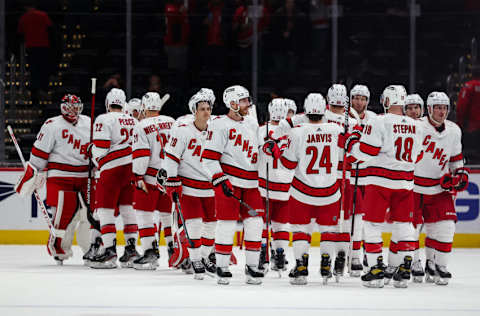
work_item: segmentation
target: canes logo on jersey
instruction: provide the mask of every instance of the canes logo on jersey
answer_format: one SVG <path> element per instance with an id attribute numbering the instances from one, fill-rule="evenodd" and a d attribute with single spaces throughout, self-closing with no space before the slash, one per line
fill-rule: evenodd
<path id="1" fill-rule="evenodd" d="M 254 164 L 256 163 L 258 158 L 258 154 L 257 152 L 253 152 L 253 147 L 248 139 L 242 140 L 242 134 L 238 133 L 237 132 L 235 128 L 233 128 L 229 130 L 228 135 L 228 139 L 234 143 L 233 146 L 238 146 L 242 147 L 242 152 L 246 152 L 248 158 L 251 158 L 251 163 Z"/>
<path id="2" fill-rule="evenodd" d="M 448 161 L 446 152 L 445 154 L 444 152 L 444 148 L 439 148 L 436 143 L 435 141 L 431 141 L 432 136 L 427 134 L 423 142 L 423 146 L 425 146 L 425 153 L 431 153 L 433 154 L 432 159 L 438 161 L 438 165 L 441 166 L 441 170 L 444 170 L 445 166 L 446 166 Z"/>
<path id="3" fill-rule="evenodd" d="M 81 155 L 85 155 L 85 159 L 88 159 L 87 154 L 87 149 L 88 143 L 81 144 L 81 139 L 79 138 L 75 138 L 75 135 L 72 133 L 67 129 L 63 129 L 61 134 L 63 139 L 68 139 L 66 144 L 71 144 L 73 148 L 73 150 L 77 150 L 79 151 Z M 43 134 L 39 134 L 37 138 L 37 139 L 41 140 L 43 136 Z"/>

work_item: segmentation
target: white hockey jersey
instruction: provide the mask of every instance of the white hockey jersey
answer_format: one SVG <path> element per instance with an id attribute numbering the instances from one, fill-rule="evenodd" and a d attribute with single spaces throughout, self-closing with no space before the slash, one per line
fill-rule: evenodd
<path id="1" fill-rule="evenodd" d="M 429 122 L 428 117 L 424 117 L 420 120 L 424 126 L 424 135 L 422 144 L 423 148 L 423 158 L 415 165 L 414 178 L 415 186 L 414 191 L 419 193 L 431 195 L 440 193 L 444 191 L 441 187 L 439 183 L 440 178 L 445 174 L 458 168 L 463 167 L 463 160 L 461 138 L 462 133 L 457 124 L 448 120 L 445 121 L 445 129 L 440 132 Z"/>
<path id="2" fill-rule="evenodd" d="M 366 162 L 368 164 L 366 168 L 359 170 L 358 181 L 358 185 L 367 185 L 372 184 L 392 189 L 403 189 L 412 190 L 414 185 L 414 170 L 416 161 L 422 150 L 423 129 L 421 123 L 409 117 L 387 113 L 384 115 L 379 115 L 369 120 L 367 124 L 364 126 L 360 141 L 352 146 L 351 153 L 356 159 Z"/>
<path id="3" fill-rule="evenodd" d="M 240 121 L 233 120 L 226 115 L 224 115 L 212 120 L 209 128 L 212 133 L 208 135 L 202 157 L 203 165 L 210 179 L 214 180 L 223 174 L 227 175 L 232 185 L 244 188 L 258 188 L 258 124 L 253 117 L 247 116 Z"/>
<path id="4" fill-rule="evenodd" d="M 121 112 L 108 112 L 97 117 L 94 126 L 92 156 L 100 171 L 100 172 L 120 166 L 132 163 L 132 151 L 133 129 L 137 120 Z"/>
<path id="5" fill-rule="evenodd" d="M 309 121 L 308 117 L 303 113 L 298 113 L 291 117 L 280 121 L 279 123 L 279 127 L 281 131 L 281 133 L 287 134 L 289 133 L 291 129 L 304 123 L 308 123 Z"/>
<path id="6" fill-rule="evenodd" d="M 365 111 L 365 115 L 359 122 L 362 127 L 362 128 L 367 124 L 369 120 L 377 116 L 377 114 L 371 111 L 367 110 Z M 355 175 L 357 168 L 357 163 L 352 164 L 351 173 L 351 177 L 352 185 L 354 182 Z M 367 161 L 367 162 L 358 163 L 358 170 L 366 169 L 371 163 L 371 161 Z"/>
<path id="7" fill-rule="evenodd" d="M 144 176 L 145 182 L 152 185 L 156 185 L 156 176 L 158 169 L 162 167 L 162 163 L 164 156 L 163 150 L 169 138 L 170 133 L 170 129 L 174 121 L 171 117 L 159 115 L 161 116 L 158 116 L 146 118 L 141 121 L 135 126 L 132 149 L 132 156 L 133 160 L 132 169 L 134 174 Z"/>
<path id="8" fill-rule="evenodd" d="M 181 125 L 172 130 L 171 138 L 165 149 L 166 153 L 164 168 L 167 172 L 168 177 L 174 177 L 179 176 L 182 183 L 182 194 L 198 197 L 210 197 L 214 196 L 213 186 L 207 173 L 204 169 L 201 160 L 203 150 L 207 138 L 212 131 L 201 131 L 196 128 L 193 122 L 187 124 Z"/>
<path id="9" fill-rule="evenodd" d="M 281 158 L 282 164 L 289 169 L 295 170 L 294 177 L 289 191 L 292 197 L 304 203 L 318 206 L 331 204 L 339 200 L 340 196 L 340 188 L 336 172 L 338 165 L 339 152 L 341 149 L 338 145 L 338 140 L 339 136 L 343 131 L 341 127 L 333 123 L 326 123 L 316 124 L 306 123 L 298 127 L 292 129 L 289 138 L 289 145 L 285 150 Z"/>
<path id="10" fill-rule="evenodd" d="M 262 148 L 266 141 L 266 132 L 267 126 L 264 125 L 259 128 L 258 140 L 259 148 L 259 161 L 258 165 L 259 179 L 259 190 L 262 197 L 266 197 L 266 176 L 267 164 L 268 162 L 269 178 L 269 198 L 277 200 L 285 201 L 289 199 L 289 190 L 291 182 L 293 178 L 293 171 L 284 167 L 278 159 L 273 159 L 273 157 L 265 154 L 262 149 Z M 288 136 L 282 133 L 279 125 L 274 125 L 268 124 L 268 128 L 270 137 L 278 141 L 277 144 L 282 151 L 287 147 L 288 141 Z"/>
<path id="11" fill-rule="evenodd" d="M 88 163 L 87 148 L 90 136 L 90 127 L 91 121 L 89 117 L 81 114 L 76 125 L 71 124 L 60 115 L 49 119 L 43 124 L 31 151 L 30 163 L 39 170 L 47 168 L 47 177 L 88 177 Z"/>

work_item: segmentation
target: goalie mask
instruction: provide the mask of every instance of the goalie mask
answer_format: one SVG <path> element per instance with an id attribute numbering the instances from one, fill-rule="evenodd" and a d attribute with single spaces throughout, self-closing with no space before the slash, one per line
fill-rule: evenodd
<path id="1" fill-rule="evenodd" d="M 123 111 L 123 109 L 126 103 L 126 97 L 125 92 L 121 89 L 116 88 L 112 88 L 108 93 L 105 100 L 105 104 L 107 112 L 109 112 L 112 105 L 115 105 L 121 107 Z"/>
<path id="2" fill-rule="evenodd" d="M 281 98 L 276 98 L 271 101 L 268 106 L 269 116 L 270 114 L 270 119 L 273 121 L 279 121 L 284 119 L 288 116 L 287 115 L 289 109 L 286 103 L 286 100 Z"/>
<path id="3" fill-rule="evenodd" d="M 80 115 L 83 109 L 83 104 L 80 99 L 80 98 L 75 95 L 69 94 L 67 94 L 62 98 L 60 106 L 62 115 L 64 119 L 71 123 L 75 125 L 77 123 L 79 115 Z"/>
<path id="4" fill-rule="evenodd" d="M 326 102 L 323 96 L 319 93 L 309 93 L 304 102 L 304 108 L 305 114 L 325 115 L 326 106 Z"/>

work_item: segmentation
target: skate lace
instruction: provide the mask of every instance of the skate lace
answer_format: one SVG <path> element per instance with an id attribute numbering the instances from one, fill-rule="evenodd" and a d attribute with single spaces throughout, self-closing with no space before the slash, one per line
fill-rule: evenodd
<path id="1" fill-rule="evenodd" d="M 192 264 L 195 270 L 201 269 L 205 267 L 204 266 L 201 261 L 193 261 Z"/>

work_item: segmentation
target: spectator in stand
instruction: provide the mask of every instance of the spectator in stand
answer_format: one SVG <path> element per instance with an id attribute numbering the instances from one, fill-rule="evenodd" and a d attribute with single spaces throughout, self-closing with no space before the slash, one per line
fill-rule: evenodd
<path id="1" fill-rule="evenodd" d="M 30 66 L 31 78 L 31 85 L 32 99 L 33 103 L 37 103 L 40 98 L 46 98 L 49 81 L 49 77 L 52 68 L 51 39 L 53 36 L 53 24 L 47 13 L 36 9 L 33 1 L 25 1 L 24 8 L 26 12 L 21 16 L 18 25 L 18 34 L 23 37 L 27 55 L 27 60 Z"/>
<path id="2" fill-rule="evenodd" d="M 164 40 L 164 45 L 168 60 L 168 68 L 172 70 L 186 71 L 187 65 L 187 58 L 189 34 L 190 31 L 188 17 L 188 10 L 185 6 L 183 0 L 169 0 L 165 7 L 165 20 L 166 30 Z"/>
<path id="3" fill-rule="evenodd" d="M 253 41 L 253 16 L 254 12 L 251 0 L 247 1 L 238 0 L 237 2 L 238 6 L 233 17 L 233 31 L 236 37 L 235 46 L 240 58 L 241 71 L 251 71 L 251 48 Z M 260 40 L 263 30 L 268 26 L 270 19 L 267 6 L 262 5 L 259 10 L 260 12 L 258 22 L 258 39 Z"/>
<path id="4" fill-rule="evenodd" d="M 456 113 L 457 123 L 460 127 L 462 129 L 464 146 L 466 151 L 470 152 L 470 159 L 476 159 L 476 163 L 480 163 L 480 149 L 478 145 L 480 137 L 480 64 L 472 66 L 472 80 L 465 83 L 459 94 L 456 109 Z"/>
<path id="5" fill-rule="evenodd" d="M 224 1 L 220 0 L 210 0 L 208 3 L 208 12 L 203 22 L 207 29 L 206 34 L 207 45 L 204 56 L 204 64 L 209 71 L 214 70 L 225 71 L 226 61 L 225 38 L 222 25 L 223 20 L 222 18 L 224 6 Z"/>

